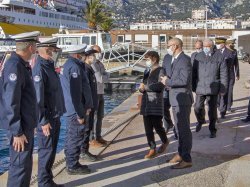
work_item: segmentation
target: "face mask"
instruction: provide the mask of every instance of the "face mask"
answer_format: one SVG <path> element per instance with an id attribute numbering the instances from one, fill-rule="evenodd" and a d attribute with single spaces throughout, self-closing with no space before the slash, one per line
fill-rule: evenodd
<path id="1" fill-rule="evenodd" d="M 211 51 L 209 47 L 204 47 L 203 50 L 206 55 L 208 55 L 210 52 Z"/>
<path id="2" fill-rule="evenodd" d="M 54 62 L 56 62 L 59 54 L 57 53 L 59 52 L 52 52 L 51 60 Z"/>
<path id="3" fill-rule="evenodd" d="M 146 63 L 146 65 L 149 69 L 152 65 L 151 61 L 152 62 L 151 60 L 147 60 Z"/>
<path id="4" fill-rule="evenodd" d="M 98 61 L 102 60 L 102 54 L 100 53 L 95 53 L 96 60 L 100 60 Z"/>
<path id="5" fill-rule="evenodd" d="M 167 52 L 168 54 L 172 56 L 173 56 L 173 51 L 169 48 L 168 47 Z"/>
<path id="6" fill-rule="evenodd" d="M 202 49 L 196 49 L 196 52 L 199 53 L 203 51 Z"/>
<path id="7" fill-rule="evenodd" d="M 32 54 L 29 60 L 30 61 L 32 61 L 36 59 L 37 55 L 37 53 L 33 53 L 35 54 Z"/>
<path id="8" fill-rule="evenodd" d="M 216 44 L 216 48 L 219 49 L 221 49 L 221 45 L 220 44 Z"/>

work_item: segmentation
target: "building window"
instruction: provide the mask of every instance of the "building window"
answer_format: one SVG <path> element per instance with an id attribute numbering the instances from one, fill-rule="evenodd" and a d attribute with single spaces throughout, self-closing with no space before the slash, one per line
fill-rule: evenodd
<path id="1" fill-rule="evenodd" d="M 96 43 L 96 36 L 91 36 L 91 45 L 95 45 Z"/>

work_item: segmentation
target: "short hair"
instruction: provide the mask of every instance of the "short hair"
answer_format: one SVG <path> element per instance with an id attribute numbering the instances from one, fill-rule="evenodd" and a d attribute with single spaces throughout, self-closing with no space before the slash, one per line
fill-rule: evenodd
<path id="1" fill-rule="evenodd" d="M 211 44 L 212 47 L 214 44 L 213 40 L 207 38 L 203 40 L 203 43 L 207 43 Z"/>
<path id="2" fill-rule="evenodd" d="M 173 38 L 169 41 L 174 41 L 176 44 L 177 45 L 181 47 L 182 49 L 183 45 L 183 41 L 181 39 L 177 38 Z"/>
<path id="3" fill-rule="evenodd" d="M 16 50 L 19 51 L 24 51 L 29 47 L 34 44 L 36 43 L 32 41 L 33 42 L 17 42 L 16 45 Z"/>
<path id="4" fill-rule="evenodd" d="M 158 53 L 159 52 L 153 51 L 148 51 L 145 55 L 146 58 L 150 58 L 148 57 L 155 58 L 156 59 L 156 63 L 159 63 L 160 59 L 160 57 Z"/>
<path id="5" fill-rule="evenodd" d="M 201 43 L 199 44 L 203 45 L 203 41 L 201 40 L 196 40 L 195 44 L 197 43 Z"/>

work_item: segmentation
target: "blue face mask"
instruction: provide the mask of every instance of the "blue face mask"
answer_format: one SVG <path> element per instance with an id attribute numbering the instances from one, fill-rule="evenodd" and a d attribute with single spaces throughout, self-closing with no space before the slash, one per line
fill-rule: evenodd
<path id="1" fill-rule="evenodd" d="M 208 55 L 210 53 L 211 49 L 208 47 L 204 47 L 203 50 L 206 55 Z"/>

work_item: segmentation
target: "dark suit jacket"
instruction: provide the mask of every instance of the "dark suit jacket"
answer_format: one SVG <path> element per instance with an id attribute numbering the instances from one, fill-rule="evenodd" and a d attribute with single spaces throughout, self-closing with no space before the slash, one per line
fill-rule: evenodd
<path id="1" fill-rule="evenodd" d="M 192 105 L 193 101 L 192 88 L 192 68 L 191 61 L 190 57 L 186 55 L 182 52 L 175 61 L 172 66 L 172 71 L 170 77 L 166 82 L 166 86 L 170 88 L 169 94 L 170 96 L 170 102 L 171 106 Z"/>
<path id="2" fill-rule="evenodd" d="M 172 57 L 171 55 L 167 54 L 166 54 L 163 60 L 163 62 L 162 66 L 165 70 L 167 77 L 170 78 L 172 73 L 171 67 Z M 169 91 L 166 87 L 163 94 L 164 99 L 165 98 L 169 98 Z"/>

